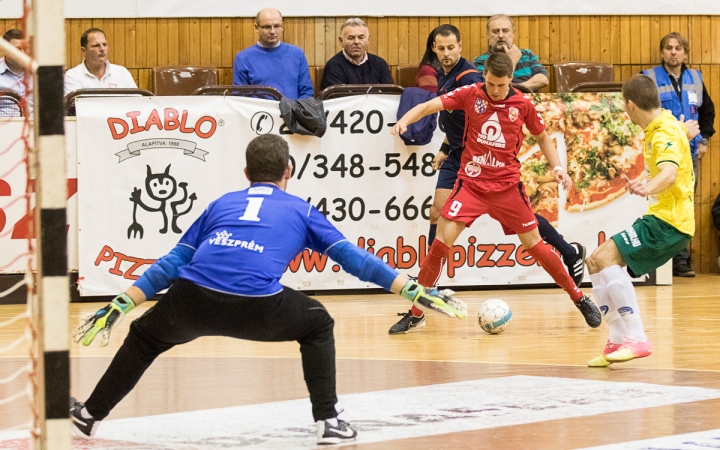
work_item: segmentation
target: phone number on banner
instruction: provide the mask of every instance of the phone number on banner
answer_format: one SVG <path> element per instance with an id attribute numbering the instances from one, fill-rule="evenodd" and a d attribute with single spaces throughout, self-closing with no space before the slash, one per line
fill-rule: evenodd
<path id="1" fill-rule="evenodd" d="M 318 201 L 311 197 L 306 200 L 315 205 L 319 212 L 335 222 L 341 222 L 347 220 L 356 221 L 361 221 L 366 215 L 371 216 L 383 216 L 389 221 L 396 221 L 402 218 L 408 221 L 412 221 L 421 217 L 425 220 L 429 220 L 429 210 L 432 204 L 433 196 L 428 196 L 423 200 L 411 196 L 403 202 L 394 195 L 383 205 L 381 209 L 370 209 L 362 198 L 356 197 L 349 200 L 341 198 L 322 198 Z"/>
<path id="2" fill-rule="evenodd" d="M 418 176 L 433 177 L 436 172 L 431 165 L 435 154 L 427 153 L 420 156 L 416 153 L 411 153 L 404 159 L 400 153 L 386 153 L 383 164 L 372 165 L 365 162 L 363 155 L 355 154 L 348 156 L 344 154 L 337 155 L 333 161 L 325 155 L 320 154 L 313 156 L 308 152 L 299 163 L 294 157 L 290 156 L 293 177 L 297 174 L 298 181 L 308 174 L 322 180 L 333 172 L 338 174 L 342 179 L 347 175 L 353 178 L 361 178 L 366 172 L 377 171 L 383 171 L 386 176 L 392 178 L 396 177 L 405 171 L 414 177 Z"/>

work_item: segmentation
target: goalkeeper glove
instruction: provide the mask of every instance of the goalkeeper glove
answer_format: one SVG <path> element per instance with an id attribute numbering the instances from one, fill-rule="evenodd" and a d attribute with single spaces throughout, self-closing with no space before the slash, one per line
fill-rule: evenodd
<path id="1" fill-rule="evenodd" d="M 102 335 L 101 346 L 107 346 L 112 328 L 117 325 L 128 312 L 135 308 L 135 304 L 127 294 L 123 293 L 116 297 L 107 305 L 98 311 L 93 315 L 86 316 L 81 324 L 74 330 L 73 335 L 75 342 L 80 342 L 82 339 L 82 345 L 89 346 L 99 332 Z"/>
<path id="2" fill-rule="evenodd" d="M 449 290 L 438 291 L 436 288 L 426 288 L 419 284 L 413 280 L 409 280 L 401 291 L 401 295 L 405 298 L 418 305 L 427 309 L 447 315 L 454 318 L 464 319 L 467 315 L 467 305 L 462 301 L 453 297 L 454 292 Z"/>

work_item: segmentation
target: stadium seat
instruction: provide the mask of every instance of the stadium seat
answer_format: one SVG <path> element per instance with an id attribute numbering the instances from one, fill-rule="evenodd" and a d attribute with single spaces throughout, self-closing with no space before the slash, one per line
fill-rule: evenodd
<path id="1" fill-rule="evenodd" d="M 244 85 L 240 86 L 236 85 L 216 85 L 212 86 L 204 86 L 197 89 L 191 95 L 223 95 L 270 99 L 280 101 L 283 95 L 276 89 L 268 86 L 250 85 Z"/>
<path id="2" fill-rule="evenodd" d="M 529 88 L 521 84 L 517 83 L 512 83 L 512 86 L 519 91 L 526 94 L 533 94 L 534 92 Z"/>
<path id="3" fill-rule="evenodd" d="M 0 93 L 0 117 L 22 117 L 24 114 L 21 101 L 21 97 L 15 92 L 6 91 Z"/>
<path id="4" fill-rule="evenodd" d="M 176 96 L 190 95 L 201 86 L 218 85 L 218 73 L 217 68 L 204 66 L 158 66 L 153 69 L 154 77 L 154 87 L 155 95 L 161 96 L 178 95 Z"/>
<path id="5" fill-rule="evenodd" d="M 324 66 L 316 66 L 313 71 L 314 79 L 313 85 L 315 93 L 315 96 L 318 97 L 321 90 L 321 83 L 324 71 Z"/>
<path id="6" fill-rule="evenodd" d="M 582 82 L 575 85 L 569 90 L 572 92 L 621 92 L 623 83 L 622 82 L 606 81 L 597 81 L 595 82 Z"/>
<path id="7" fill-rule="evenodd" d="M 555 92 L 562 93 L 572 92 L 572 88 L 579 83 L 590 82 L 614 82 L 614 74 L 613 65 L 609 63 L 587 62 L 569 62 L 563 63 L 553 64 L 554 77 L 555 81 Z"/>
<path id="8" fill-rule="evenodd" d="M 396 78 L 395 76 L 396 83 L 404 88 L 409 87 L 415 87 L 415 80 L 419 67 L 416 65 L 405 65 L 403 66 L 397 66 L 396 69 Z"/>
<path id="9" fill-rule="evenodd" d="M 322 91 L 318 97 L 321 100 L 327 100 L 331 99 L 357 95 L 378 94 L 385 95 L 401 95 L 404 90 L 402 86 L 387 84 L 344 84 L 342 85 L 338 85 L 330 86 Z"/>
<path id="10" fill-rule="evenodd" d="M 80 89 L 70 92 L 64 99 L 64 105 L 67 116 L 75 116 L 75 100 L 79 97 L 112 97 L 116 96 L 120 97 L 135 96 L 155 96 L 152 92 L 143 89 L 125 88 L 91 88 L 89 89 Z"/>

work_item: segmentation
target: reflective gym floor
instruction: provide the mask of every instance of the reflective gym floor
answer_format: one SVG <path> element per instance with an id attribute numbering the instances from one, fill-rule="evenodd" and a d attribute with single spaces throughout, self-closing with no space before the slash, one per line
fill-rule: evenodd
<path id="1" fill-rule="evenodd" d="M 354 425 L 359 433 L 357 442 L 346 447 L 362 449 L 573 449 L 577 448 L 658 449 L 720 448 L 720 277 L 715 274 L 689 279 L 674 278 L 674 286 L 636 288 L 646 329 L 653 344 L 653 356 L 596 370 L 586 367 L 586 361 L 600 353 L 607 338 L 605 324 L 594 330 L 587 327 L 578 311 L 560 289 L 505 290 L 457 293 L 467 302 L 473 315 L 463 322 L 429 315 L 426 327 L 406 335 L 388 336 L 387 330 L 410 305 L 395 295 L 318 296 L 335 318 L 339 407 L 345 409 L 340 417 Z M 73 439 L 74 449 L 273 449 L 316 448 L 313 423 L 296 343 L 258 343 L 219 338 L 205 338 L 173 349 L 158 359 L 133 391 L 100 426 L 95 441 Z M 129 323 L 153 303 L 139 306 L 115 331 L 107 348 L 72 346 L 72 395 L 83 401 L 88 396 L 126 334 Z M 506 333 L 490 336 L 479 329 L 474 315 L 482 301 L 493 297 L 502 298 L 513 308 L 513 320 Z M 0 407 L 0 428 L 9 428 L 30 419 L 26 400 L 22 399 Z M 6 377 L 27 362 L 19 348 L 0 359 L 0 378 Z M 27 431 L 0 432 L 0 448 L 28 448 Z M 71 304 L 71 325 L 75 325 L 83 314 L 95 312 L 102 304 Z M 1 330 L 0 345 L 4 346 L 23 332 L 21 326 Z M 24 388 L 27 379 L 0 386 L 0 399 Z M 21 305 L 0 306 L 0 321 L 23 311 Z"/>

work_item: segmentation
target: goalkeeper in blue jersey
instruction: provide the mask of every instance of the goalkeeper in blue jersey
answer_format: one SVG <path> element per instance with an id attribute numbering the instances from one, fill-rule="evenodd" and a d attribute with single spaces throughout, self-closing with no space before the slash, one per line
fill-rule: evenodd
<path id="1" fill-rule="evenodd" d="M 333 444 L 354 440 L 357 434 L 347 423 L 337 418 L 333 320 L 322 304 L 302 293 L 281 285 L 279 281 L 289 262 L 305 248 L 326 254 L 351 274 L 401 295 L 418 305 L 453 317 L 464 318 L 467 313 L 466 305 L 448 294 L 423 287 L 391 268 L 375 256 L 350 243 L 326 218 L 307 202 L 285 192 L 290 173 L 288 144 L 277 135 L 262 135 L 252 140 L 247 147 L 245 174 L 252 184 L 248 189 L 227 194 L 212 202 L 182 237 L 176 247 L 150 267 L 131 287 L 78 326 L 74 334 L 76 340 L 88 346 L 99 333 L 102 345 L 107 345 L 113 325 L 138 305 L 170 285 L 168 292 L 145 314 L 131 324 L 129 334 L 85 404 L 71 400 L 71 417 L 75 433 L 81 437 L 91 438 L 101 421 L 133 388 L 156 357 L 174 346 L 208 335 L 219 335 L 258 341 L 297 341 L 300 345 L 304 376 L 310 396 L 319 444 Z"/>

